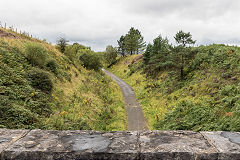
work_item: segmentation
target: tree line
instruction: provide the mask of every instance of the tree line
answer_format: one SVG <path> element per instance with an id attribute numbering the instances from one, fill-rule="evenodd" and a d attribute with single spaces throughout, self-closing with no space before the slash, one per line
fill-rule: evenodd
<path id="1" fill-rule="evenodd" d="M 117 53 L 123 56 L 135 54 L 139 54 L 143 53 L 143 67 L 146 74 L 151 76 L 155 76 L 161 71 L 166 71 L 166 70 L 175 72 L 180 73 L 179 75 L 180 79 L 184 79 L 184 67 L 188 64 L 194 53 L 190 51 L 191 45 L 194 45 L 196 41 L 192 39 L 192 36 L 190 32 L 185 32 L 181 31 L 177 32 L 174 38 L 177 44 L 177 47 L 170 44 L 168 39 L 166 36 L 165 38 L 160 35 L 147 45 L 144 39 L 139 30 L 132 27 L 125 36 L 121 36 L 118 41 L 118 46 L 116 50 Z"/>
<path id="2" fill-rule="evenodd" d="M 110 67 L 117 62 L 117 58 L 118 54 L 124 57 L 124 56 L 128 55 L 139 54 L 143 53 L 146 47 L 146 42 L 145 42 L 143 37 L 138 29 L 136 29 L 133 27 L 132 26 L 126 35 L 122 35 L 118 41 L 117 40 L 118 45 L 117 47 L 113 47 L 112 45 L 107 46 L 105 52 L 104 51 L 104 56 L 105 62 L 108 68 Z"/>
<path id="3" fill-rule="evenodd" d="M 149 75 L 154 76 L 161 71 L 178 71 L 179 73 L 180 79 L 184 79 L 184 68 L 189 62 L 194 55 L 195 54 L 191 52 L 191 45 L 195 44 L 196 41 L 192 39 L 192 36 L 190 32 L 188 32 L 178 31 L 174 38 L 177 44 L 177 46 L 172 46 L 174 45 L 170 44 L 168 39 L 164 38 L 160 35 L 152 41 L 154 42 L 149 44 L 148 43 L 146 50 L 143 55 L 143 57 L 144 71 Z"/>
<path id="4" fill-rule="evenodd" d="M 58 41 L 57 46 L 60 51 L 68 56 L 70 60 L 74 61 L 74 59 L 79 59 L 86 68 L 98 70 L 98 68 L 102 67 L 102 63 L 106 64 L 107 67 L 111 67 L 112 65 L 116 63 L 118 54 L 122 56 L 137 54 L 143 54 L 143 68 L 145 73 L 150 76 L 155 76 L 161 71 L 173 71 L 173 73 L 179 73 L 179 77 L 183 80 L 185 75 L 184 71 L 184 67 L 188 64 L 194 54 L 190 51 L 191 45 L 195 44 L 196 41 L 192 39 L 192 36 L 190 32 L 185 32 L 181 31 L 177 32 L 174 38 L 178 46 L 173 46 L 169 41 L 167 37 L 164 38 L 160 35 L 147 45 L 141 33 L 138 29 L 131 27 L 127 34 L 121 36 L 117 42 L 119 46 L 115 47 L 111 46 L 112 45 L 107 46 L 105 52 L 102 54 L 96 54 L 89 48 L 76 43 L 72 45 L 67 44 L 68 41 L 61 37 Z"/>

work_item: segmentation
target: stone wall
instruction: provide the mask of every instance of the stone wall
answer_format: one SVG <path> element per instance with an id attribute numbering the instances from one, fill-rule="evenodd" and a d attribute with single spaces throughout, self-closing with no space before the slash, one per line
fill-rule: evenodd
<path id="1" fill-rule="evenodd" d="M 0 148 L 1 160 L 75 160 L 85 160 L 89 159 L 92 160 L 96 159 L 101 160 L 109 159 L 116 160 L 142 160 L 146 159 L 155 160 L 155 159 L 166 160 L 174 159 L 181 160 L 240 160 L 240 133 L 236 132 L 206 132 L 178 131 L 168 131 L 124 132 L 119 131 L 115 132 L 80 131 L 69 131 L 35 130 L 16 130 L 0 129 Z"/>

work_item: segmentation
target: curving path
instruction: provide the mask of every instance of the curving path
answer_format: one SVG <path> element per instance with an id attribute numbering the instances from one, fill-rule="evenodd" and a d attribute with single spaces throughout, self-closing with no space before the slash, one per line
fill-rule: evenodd
<path id="1" fill-rule="evenodd" d="M 103 72 L 108 75 L 114 80 L 115 80 L 120 87 L 121 88 L 125 103 L 126 107 L 125 106 L 127 113 L 127 129 L 130 131 L 134 131 L 149 130 L 146 120 L 143 113 L 142 109 L 137 101 L 136 96 L 132 88 L 125 82 L 110 72 L 104 69 L 102 69 Z"/>

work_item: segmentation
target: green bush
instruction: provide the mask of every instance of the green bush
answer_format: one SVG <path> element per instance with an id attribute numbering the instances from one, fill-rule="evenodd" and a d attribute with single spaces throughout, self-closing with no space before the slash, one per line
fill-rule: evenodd
<path id="1" fill-rule="evenodd" d="M 79 59 L 82 63 L 85 68 L 89 69 L 99 70 L 100 67 L 102 67 L 101 61 L 99 56 L 91 51 L 90 51 L 80 54 Z"/>
<path id="2" fill-rule="evenodd" d="M 117 54 L 117 49 L 112 46 L 107 46 L 106 50 L 104 54 L 104 58 L 107 63 L 108 66 L 110 66 L 114 63 L 116 62 Z"/>
<path id="3" fill-rule="evenodd" d="M 39 115 L 48 117 L 52 112 L 52 105 L 54 108 L 55 104 L 51 103 L 47 100 L 41 100 L 37 99 L 37 101 L 31 100 L 28 101 L 26 105 L 29 110 L 30 110 L 34 113 L 37 113 Z"/>
<path id="4" fill-rule="evenodd" d="M 29 43 L 26 47 L 25 51 L 27 58 L 27 59 L 33 66 L 44 67 L 47 56 L 47 52 L 41 45 L 33 43 Z"/>
<path id="5" fill-rule="evenodd" d="M 164 119 L 156 123 L 155 126 L 157 129 L 172 130 L 193 130 L 197 131 L 202 130 L 208 130 L 210 125 L 209 123 L 215 118 L 215 115 L 212 108 L 203 104 L 194 104 L 193 102 L 189 101 L 183 101 L 179 103 L 178 103 L 176 107 L 172 112 L 168 113 Z"/>
<path id="6" fill-rule="evenodd" d="M 53 59 L 51 59 L 47 61 L 46 66 L 48 69 L 56 75 L 57 75 L 58 71 L 58 66 L 57 62 Z"/>
<path id="7" fill-rule="evenodd" d="M 220 94 L 222 98 L 221 103 L 222 101 L 221 105 L 225 107 L 232 108 L 238 106 L 236 105 L 240 105 L 240 83 L 237 87 L 237 85 L 227 85 L 220 90 Z"/>
<path id="8" fill-rule="evenodd" d="M 11 129 L 12 128 L 34 128 L 34 124 L 35 126 L 37 121 L 38 123 L 37 116 L 34 114 L 29 110 L 19 105 L 13 104 L 13 102 L 8 99 L 7 96 L 0 96 L 0 126 L 3 126 Z"/>
<path id="9" fill-rule="evenodd" d="M 35 88 L 47 93 L 51 93 L 53 88 L 53 83 L 50 77 L 50 74 L 48 72 L 35 68 L 33 69 L 28 73 L 28 77 L 30 81 L 32 86 Z"/>

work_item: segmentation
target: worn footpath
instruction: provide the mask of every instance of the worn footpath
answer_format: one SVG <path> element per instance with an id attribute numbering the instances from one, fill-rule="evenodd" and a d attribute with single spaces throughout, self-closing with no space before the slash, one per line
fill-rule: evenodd
<path id="1" fill-rule="evenodd" d="M 112 77 L 113 81 L 114 79 L 121 89 L 124 99 L 126 107 L 127 115 L 127 129 L 130 131 L 134 131 L 149 130 L 146 120 L 143 113 L 142 109 L 139 104 L 136 98 L 136 96 L 132 88 L 125 82 L 115 75 L 108 71 L 104 69 L 101 70 L 104 72 L 111 77 Z"/>

